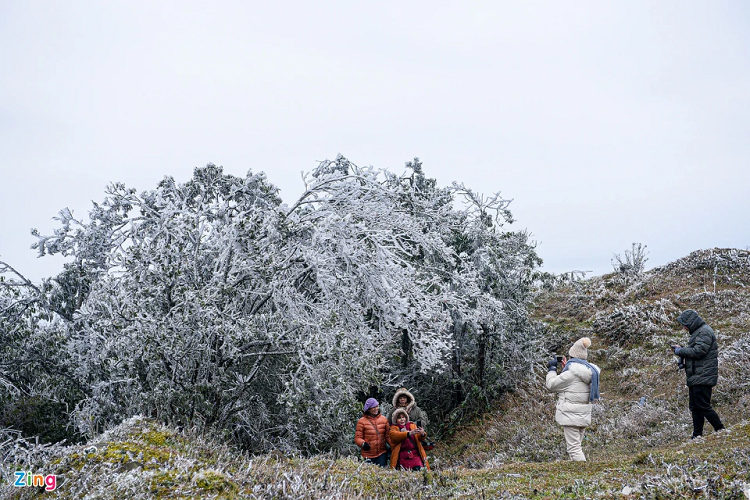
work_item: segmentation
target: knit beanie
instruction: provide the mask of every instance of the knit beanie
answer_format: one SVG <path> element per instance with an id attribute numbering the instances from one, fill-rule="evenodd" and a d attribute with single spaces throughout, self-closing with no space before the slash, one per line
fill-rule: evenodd
<path id="1" fill-rule="evenodd" d="M 576 341 L 570 349 L 569 352 L 570 357 L 578 358 L 583 360 L 587 360 L 587 349 L 591 344 L 591 340 L 587 336 Z"/>
<path id="2" fill-rule="evenodd" d="M 374 398 L 370 398 L 368 399 L 367 399 L 364 405 L 363 412 L 366 412 L 371 408 L 379 406 L 379 402 Z"/>

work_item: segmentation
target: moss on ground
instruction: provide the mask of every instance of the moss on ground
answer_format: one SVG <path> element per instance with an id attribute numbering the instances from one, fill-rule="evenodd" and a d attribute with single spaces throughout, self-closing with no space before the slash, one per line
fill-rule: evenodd
<path id="1" fill-rule="evenodd" d="M 750 482 L 750 422 L 743 421 L 720 433 L 713 433 L 702 439 L 683 441 L 645 451 L 623 449 L 584 463 L 556 460 L 540 462 L 510 462 L 488 467 L 444 466 L 437 459 L 434 471 L 421 473 L 392 471 L 364 464 L 355 459 L 324 456 L 307 459 L 292 457 L 282 463 L 275 457 L 244 457 L 209 441 L 195 442 L 194 447 L 170 446 L 170 442 L 179 443 L 185 438 L 180 433 L 151 423 L 144 427 L 140 422 L 128 434 L 128 441 L 72 449 L 58 462 L 50 461 L 48 473 L 57 473 L 63 480 L 55 492 L 44 492 L 44 498 L 153 498 L 162 499 L 195 498 L 452 498 L 458 499 L 507 498 L 559 499 L 564 498 L 620 498 L 623 490 L 635 492 L 633 498 L 739 498 L 743 484 Z M 9 499 L 42 498 L 36 490 L 4 487 Z M 218 470 L 199 458 L 214 456 L 227 466 Z M 164 434 L 163 447 L 150 444 L 152 430 Z M 122 464 L 141 461 L 144 465 L 123 471 Z"/>

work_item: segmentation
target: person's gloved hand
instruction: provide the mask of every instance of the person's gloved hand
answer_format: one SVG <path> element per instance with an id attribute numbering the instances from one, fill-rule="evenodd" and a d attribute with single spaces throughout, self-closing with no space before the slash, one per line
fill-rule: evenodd
<path id="1" fill-rule="evenodd" d="M 556 371 L 557 369 L 557 361 L 556 357 L 552 357 L 548 362 L 548 371 Z"/>
<path id="2" fill-rule="evenodd" d="M 677 345 L 672 345 L 671 347 L 673 350 L 675 355 L 679 355 L 679 352 L 681 348 L 681 346 Z"/>
<path id="3" fill-rule="evenodd" d="M 366 451 L 370 450 L 370 444 L 368 442 L 364 442 L 362 446 L 362 449 Z"/>

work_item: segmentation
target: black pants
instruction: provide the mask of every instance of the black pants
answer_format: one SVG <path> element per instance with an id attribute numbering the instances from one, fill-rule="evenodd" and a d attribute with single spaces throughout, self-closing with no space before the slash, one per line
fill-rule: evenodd
<path id="1" fill-rule="evenodd" d="M 378 465 L 382 467 L 386 468 L 390 466 L 388 462 L 388 454 L 389 453 L 385 452 L 378 456 L 373 458 L 369 458 L 365 459 L 365 463 L 366 462 Z"/>
<path id="2" fill-rule="evenodd" d="M 697 437 L 703 435 L 704 417 L 712 425 L 715 431 L 725 429 L 717 413 L 713 409 L 711 405 L 711 400 L 712 386 L 702 385 L 689 386 L 689 407 L 692 413 L 693 427 L 693 437 Z"/>

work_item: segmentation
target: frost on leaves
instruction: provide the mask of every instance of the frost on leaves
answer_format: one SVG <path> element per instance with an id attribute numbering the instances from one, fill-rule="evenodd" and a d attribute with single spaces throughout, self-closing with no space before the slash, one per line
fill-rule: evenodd
<path id="1" fill-rule="evenodd" d="M 11 358 L 20 359 L 23 345 L 54 335 L 59 341 L 53 351 L 38 356 L 37 365 L 48 367 L 45 386 L 65 385 L 64 398 L 80 433 L 92 435 L 136 413 L 155 417 L 167 423 L 219 432 L 254 451 L 271 448 L 321 450 L 351 441 L 349 430 L 359 413 L 357 394 L 398 375 L 399 358 L 407 359 L 411 374 L 460 375 L 462 384 L 498 381 L 487 374 L 514 370 L 502 350 L 515 354 L 517 337 L 526 333 L 526 310 L 531 272 L 539 262 L 525 234 L 500 231 L 501 222 L 511 222 L 506 202 L 497 196 L 486 201 L 461 186 L 442 190 L 424 176 L 419 161 L 410 162 L 411 177 L 359 167 L 340 156 L 304 177 L 306 190 L 292 205 L 284 205 L 262 172 L 241 178 L 227 175 L 215 164 L 195 169 L 192 180 L 182 184 L 167 176 L 155 189 L 140 193 L 116 183 L 108 187 L 105 200 L 92 208 L 88 222 L 79 221 L 67 210 L 60 211 L 59 226 L 50 237 L 37 234 L 39 255 L 62 253 L 73 258 L 61 274 L 38 287 L 17 278 L 4 282 L 1 320 L 24 333 L 9 340 Z M 0 379 L 9 390 L 33 389 L 3 364 Z M 470 199 L 470 209 L 458 211 L 451 204 L 458 195 Z"/>

